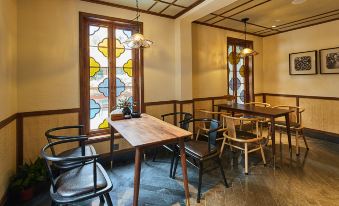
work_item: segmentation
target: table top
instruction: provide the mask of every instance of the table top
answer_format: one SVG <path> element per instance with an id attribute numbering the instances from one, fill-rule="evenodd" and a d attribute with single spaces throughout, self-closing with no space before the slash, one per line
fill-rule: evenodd
<path id="1" fill-rule="evenodd" d="M 267 107 L 263 107 L 251 105 L 239 104 L 234 103 L 232 104 L 222 104 L 214 105 L 221 109 L 223 109 L 236 112 L 241 112 L 249 114 L 254 114 L 259 116 L 272 117 L 277 117 L 284 116 L 290 112 L 289 110 L 274 108 Z"/>
<path id="2" fill-rule="evenodd" d="M 152 116 L 147 114 L 142 114 L 140 118 L 136 118 L 128 119 L 113 121 L 109 118 L 107 118 L 108 123 L 124 138 L 134 147 L 145 146 L 154 144 L 155 145 L 172 141 L 172 142 L 181 138 L 187 137 L 192 135 L 192 133 L 188 131 L 182 129 L 176 126 L 163 121 Z"/>

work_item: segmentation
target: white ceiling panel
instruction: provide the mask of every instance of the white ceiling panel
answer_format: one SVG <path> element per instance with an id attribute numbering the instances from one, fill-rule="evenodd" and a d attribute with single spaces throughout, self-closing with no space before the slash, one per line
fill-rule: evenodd
<path id="1" fill-rule="evenodd" d="M 179 7 L 175 6 L 171 6 L 169 7 L 163 12 L 161 13 L 168 15 L 174 16 L 178 14 L 180 12 L 184 10 L 184 8 Z"/>
<path id="2" fill-rule="evenodd" d="M 178 13 L 184 11 L 183 13 L 187 12 L 188 11 L 195 6 L 194 4 L 198 2 L 202 2 L 206 0 L 139 0 L 139 7 L 141 11 L 146 13 L 150 10 L 151 14 L 156 15 L 163 16 L 171 18 L 176 18 Z M 91 0 L 92 3 L 110 3 L 111 6 L 121 6 L 130 7 L 126 9 L 136 9 L 136 1 L 134 0 Z M 85 1 L 89 1 L 87 0 L 82 0 Z M 109 4 L 104 4 L 107 5 Z"/>

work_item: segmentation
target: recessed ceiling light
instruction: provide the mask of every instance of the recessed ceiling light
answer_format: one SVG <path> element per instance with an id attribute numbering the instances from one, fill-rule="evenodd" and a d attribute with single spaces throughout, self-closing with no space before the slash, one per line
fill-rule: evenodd
<path id="1" fill-rule="evenodd" d="M 281 20 L 280 19 L 276 19 L 275 22 L 280 22 Z"/>
<path id="2" fill-rule="evenodd" d="M 307 1 L 305 0 L 292 0 L 292 2 L 291 3 L 295 5 L 301 4 Z"/>
<path id="3" fill-rule="evenodd" d="M 270 26 L 273 28 L 274 28 L 277 26 L 275 25 Z"/>

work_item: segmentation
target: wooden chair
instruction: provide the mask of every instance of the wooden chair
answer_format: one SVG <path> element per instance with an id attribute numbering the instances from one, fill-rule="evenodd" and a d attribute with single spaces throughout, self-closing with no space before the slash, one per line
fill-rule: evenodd
<path id="1" fill-rule="evenodd" d="M 217 135 L 218 130 L 220 129 L 219 125 L 220 125 L 218 121 L 213 119 L 194 119 L 187 121 L 187 123 L 194 122 L 205 122 L 209 123 L 209 130 L 204 135 L 208 140 L 208 142 L 204 141 L 196 141 L 192 140 L 185 143 L 185 147 L 187 158 L 192 158 L 194 162 L 187 161 L 199 170 L 199 178 L 198 189 L 197 202 L 200 203 L 201 189 L 203 171 L 204 167 L 203 168 L 203 163 L 208 160 L 214 160 L 218 164 L 225 186 L 228 187 L 228 184 L 224 172 L 221 162 L 219 158 L 219 150 L 216 143 Z M 179 159 L 179 155 L 177 155 L 172 178 L 175 178 L 176 171 Z"/>
<path id="2" fill-rule="evenodd" d="M 85 145 L 85 143 L 88 139 L 87 135 L 83 135 L 83 130 L 84 126 L 82 125 L 76 125 L 74 126 L 66 126 L 53 128 L 46 131 L 45 135 L 49 144 L 51 144 L 51 148 L 50 148 L 53 155 L 53 156 L 58 157 L 68 157 L 89 156 L 96 155 L 96 151 L 92 145 Z M 77 140 L 80 146 L 67 150 L 64 151 L 58 154 L 56 154 L 55 150 L 52 143 L 55 142 L 63 140 L 67 140 L 68 139 L 72 139 Z M 63 161 L 56 161 L 54 166 L 55 166 L 60 169 L 69 169 L 80 165 L 78 163 L 76 160 L 75 162 L 69 161 L 61 162 Z M 72 129 L 77 129 L 79 134 L 79 135 L 74 136 L 70 135 L 56 135 L 52 133 L 61 132 L 59 131 L 65 132 L 63 131 L 70 132 L 68 131 Z"/>
<path id="3" fill-rule="evenodd" d="M 161 115 L 163 121 L 165 121 L 165 118 L 171 116 L 175 118 L 179 115 L 179 119 L 180 121 L 178 123 L 180 127 L 181 128 L 187 130 L 189 129 L 189 124 L 187 121 L 193 118 L 193 115 L 189 113 L 183 112 L 177 112 L 173 113 L 169 113 Z M 169 176 L 172 177 L 174 161 L 175 157 L 178 152 L 178 150 L 176 146 L 176 144 L 171 144 L 167 145 L 163 145 L 162 147 L 173 153 L 171 161 L 170 174 Z M 153 158 L 153 163 L 156 159 L 156 157 L 158 152 L 158 148 L 155 148 L 155 152 Z M 178 126 L 177 124 L 176 126 Z"/>
<path id="4" fill-rule="evenodd" d="M 309 150 L 308 144 L 306 140 L 305 136 L 303 132 L 302 118 L 302 114 L 305 110 L 306 109 L 296 106 L 282 105 L 278 105 L 278 106 L 271 107 L 274 108 L 286 109 L 290 111 L 289 115 L 290 125 L 291 132 L 295 131 L 296 141 L 296 155 L 298 155 L 300 154 L 300 150 L 299 143 L 298 139 L 300 135 L 302 136 L 307 150 Z M 282 130 L 285 129 L 286 129 L 286 122 L 284 121 L 275 121 L 275 127 L 279 128 L 280 140 L 280 144 L 281 142 L 282 134 Z"/>
<path id="5" fill-rule="evenodd" d="M 260 136 L 262 136 L 263 130 L 263 125 L 269 121 L 264 117 L 259 117 L 251 115 L 243 114 L 242 117 L 249 119 L 253 118 L 256 119 L 260 119 L 259 124 L 260 122 Z M 271 107 L 271 105 L 267 103 L 257 102 L 248 102 L 250 103 L 245 103 L 245 105 L 251 105 L 261 107 Z M 242 130 L 243 124 L 244 121 L 241 121 L 241 125 L 240 126 Z M 252 125 L 253 127 L 253 124 Z M 253 128 L 252 129 L 253 131 Z"/>
<path id="6" fill-rule="evenodd" d="M 213 119 L 217 117 L 216 116 L 218 117 L 223 114 L 224 115 L 229 113 L 223 112 L 215 112 L 202 109 L 198 110 L 197 111 L 197 112 L 202 113 L 203 118 L 209 119 L 209 118 Z M 198 141 L 199 137 L 201 134 L 206 134 L 209 130 L 209 122 L 200 121 L 198 124 L 198 128 L 196 136 L 196 140 Z M 219 131 L 217 132 L 222 134 L 225 130 L 224 126 L 223 128 L 222 126 Z M 220 140 L 224 138 L 222 138 L 217 138 L 217 140 Z M 202 135 L 204 136 L 206 135 Z"/>
<path id="7" fill-rule="evenodd" d="M 226 124 L 227 131 L 224 132 L 224 140 L 222 144 L 220 155 L 221 158 L 224 148 L 225 145 L 229 145 L 231 148 L 235 148 L 240 150 L 244 152 L 245 158 L 245 173 L 247 176 L 248 172 L 248 154 L 256 151 L 259 150 L 261 151 L 262 158 L 265 165 L 266 165 L 266 161 L 263 149 L 261 142 L 263 138 L 260 134 L 259 129 L 259 123 L 260 119 L 257 119 L 253 118 L 247 119 L 243 117 L 239 118 L 240 117 L 234 117 L 223 115 L 224 120 Z M 243 120 L 248 121 L 255 122 L 256 130 L 256 134 L 244 131 L 238 130 L 237 132 L 236 127 L 236 121 L 245 121 Z"/>
<path id="8" fill-rule="evenodd" d="M 80 137 L 60 141 L 47 144 L 41 151 L 41 156 L 45 159 L 46 165 L 51 182 L 50 195 L 52 199 L 52 205 L 66 204 L 71 203 L 76 203 L 97 197 L 100 197 L 100 202 L 104 203 L 106 198 L 107 205 L 112 206 L 111 197 L 110 199 L 109 193 L 112 189 L 112 184 L 110 179 L 103 167 L 98 162 L 99 155 L 94 155 L 65 157 L 56 156 L 48 154 L 47 150 L 53 150 L 54 147 L 61 144 L 76 142 L 80 139 L 84 141 L 87 138 L 79 136 Z M 79 166 L 73 167 L 73 168 L 62 172 L 58 175 L 52 170 L 50 162 L 60 165 L 61 162 L 71 162 L 74 166 L 76 161 Z"/>

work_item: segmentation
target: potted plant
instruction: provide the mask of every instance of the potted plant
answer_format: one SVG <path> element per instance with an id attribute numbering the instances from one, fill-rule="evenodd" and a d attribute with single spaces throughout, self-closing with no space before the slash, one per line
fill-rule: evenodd
<path id="1" fill-rule="evenodd" d="M 121 99 L 117 100 L 119 101 L 117 105 L 113 111 L 112 111 L 111 115 L 111 119 L 114 120 L 128 119 L 131 118 L 132 111 L 131 106 L 132 106 L 130 101 L 128 101 L 128 98 L 123 98 L 125 99 Z"/>
<path id="2" fill-rule="evenodd" d="M 44 164 L 45 164 L 43 159 L 41 158 L 37 158 L 34 162 L 26 163 L 19 167 L 17 173 L 12 177 L 11 182 L 9 188 L 12 198 L 13 199 L 22 201 L 26 201 L 30 200 L 34 196 L 34 192 L 41 188 L 44 185 L 46 185 L 47 179 L 47 171 Z"/>

